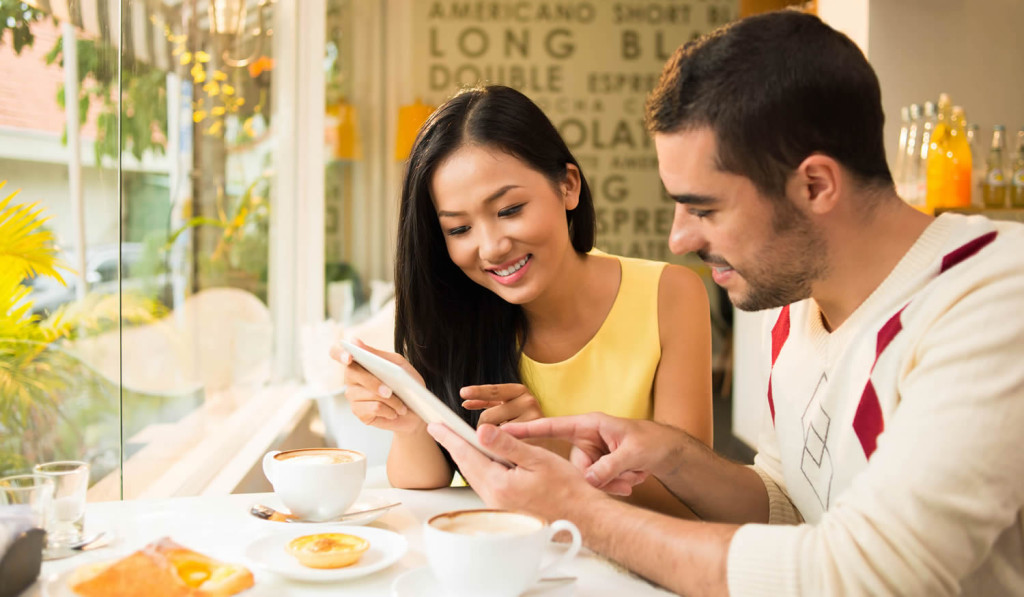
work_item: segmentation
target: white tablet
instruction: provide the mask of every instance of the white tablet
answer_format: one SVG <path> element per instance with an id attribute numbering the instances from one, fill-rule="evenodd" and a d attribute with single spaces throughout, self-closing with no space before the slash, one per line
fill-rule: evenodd
<path id="1" fill-rule="evenodd" d="M 480 444 L 474 429 L 454 412 L 440 399 L 399 366 L 368 351 L 350 342 L 342 340 L 341 345 L 358 363 L 388 386 L 408 407 L 427 423 L 438 422 L 442 423 L 489 458 L 506 466 L 512 468 L 512 464 L 491 452 Z"/>

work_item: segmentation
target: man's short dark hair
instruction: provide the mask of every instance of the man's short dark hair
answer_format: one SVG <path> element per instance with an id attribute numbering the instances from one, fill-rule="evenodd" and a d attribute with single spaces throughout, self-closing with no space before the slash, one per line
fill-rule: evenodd
<path id="1" fill-rule="evenodd" d="M 893 182 L 885 157 L 883 132 L 884 118 L 877 76 L 858 47 L 850 39 L 809 14 L 787 9 L 743 19 L 678 48 L 666 64 L 658 85 L 647 98 L 646 124 L 650 133 L 670 133 L 709 126 L 716 136 L 720 169 L 750 178 L 760 192 L 771 197 L 784 197 L 786 180 L 805 158 L 817 152 L 834 158 L 867 186 L 892 186 Z"/>

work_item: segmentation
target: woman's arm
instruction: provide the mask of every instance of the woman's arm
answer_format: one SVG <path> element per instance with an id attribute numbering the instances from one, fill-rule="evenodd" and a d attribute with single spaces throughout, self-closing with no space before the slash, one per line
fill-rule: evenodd
<path id="1" fill-rule="evenodd" d="M 707 293 L 703 283 L 695 273 L 682 266 L 669 265 L 662 272 L 658 292 L 658 317 L 662 354 L 655 376 L 653 391 L 653 420 L 679 428 L 710 447 L 713 441 L 711 371 L 711 336 L 709 307 Z M 678 517 L 695 518 L 693 512 L 653 477 L 635 487 L 626 502 Z"/>
<path id="2" fill-rule="evenodd" d="M 361 366 L 342 347 L 333 347 L 330 355 L 345 366 L 345 396 L 349 403 L 352 412 L 362 423 L 393 432 L 393 436 L 387 462 L 388 481 L 395 487 L 403 489 L 431 489 L 450 485 L 454 472 L 438 446 L 426 431 L 426 426 L 422 419 L 408 408 L 381 380 Z M 359 346 L 403 368 L 422 384 L 422 378 L 404 357 L 398 354 L 375 349 L 357 340 Z"/>
<path id="3" fill-rule="evenodd" d="M 450 486 L 453 476 L 453 470 L 444 457 L 440 448 L 426 430 L 426 425 L 421 423 L 419 428 L 410 432 L 394 432 L 387 463 L 388 479 L 392 486 L 402 489 L 431 489 Z"/>

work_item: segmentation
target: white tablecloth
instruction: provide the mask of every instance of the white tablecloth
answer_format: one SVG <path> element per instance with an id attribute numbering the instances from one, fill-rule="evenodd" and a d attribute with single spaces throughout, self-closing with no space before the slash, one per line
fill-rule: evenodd
<path id="1" fill-rule="evenodd" d="M 90 503 L 86 515 L 86 534 L 100 530 L 114 530 L 118 539 L 111 546 L 67 559 L 45 562 L 39 581 L 24 594 L 29 597 L 49 595 L 42 587 L 56 585 L 47 581 L 87 561 L 124 555 L 160 537 L 167 536 L 184 545 L 219 559 L 247 564 L 254 572 L 256 584 L 244 597 L 343 595 L 370 597 L 392 596 L 391 585 L 401 574 L 427 565 L 422 540 L 422 523 L 433 515 L 452 510 L 483 507 L 480 499 L 468 488 L 450 488 L 430 491 L 413 491 L 393 489 L 365 489 L 364 494 L 403 502 L 369 525 L 403 534 L 409 542 L 409 551 L 391 567 L 363 577 L 331 583 L 306 583 L 288 580 L 247 563 L 244 553 L 247 546 L 263 535 L 282 531 L 284 525 L 258 520 L 247 513 L 253 503 L 276 504 L 273 494 L 242 494 L 149 500 Z M 563 572 L 578 577 L 569 590 L 563 587 L 550 593 L 560 595 L 632 597 L 669 594 L 584 549 L 575 560 L 564 566 Z"/>

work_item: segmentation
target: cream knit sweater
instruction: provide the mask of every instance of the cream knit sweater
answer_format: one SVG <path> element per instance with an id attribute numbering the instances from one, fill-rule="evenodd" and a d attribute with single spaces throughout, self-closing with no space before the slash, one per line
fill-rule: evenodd
<path id="1" fill-rule="evenodd" d="M 835 332 L 826 332 L 814 300 L 803 301 L 768 314 L 771 362 L 766 362 L 767 400 L 764 429 L 754 467 L 764 481 L 770 497 L 770 525 L 744 525 L 733 538 L 728 557 L 728 581 L 731 595 L 1024 595 L 1024 237 L 1024 226 L 946 213 L 935 220 L 874 293 Z"/>

